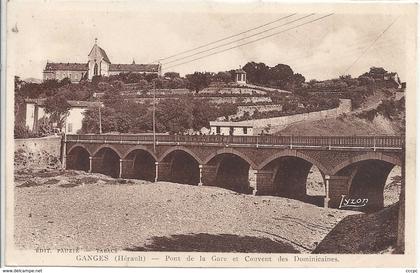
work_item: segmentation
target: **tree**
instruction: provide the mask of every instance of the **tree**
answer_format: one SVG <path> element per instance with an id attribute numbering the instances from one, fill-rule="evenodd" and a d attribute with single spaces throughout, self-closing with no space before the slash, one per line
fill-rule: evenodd
<path id="1" fill-rule="evenodd" d="M 156 109 L 156 118 L 158 122 L 164 125 L 164 131 L 172 133 L 178 133 L 183 132 L 192 127 L 192 119 L 193 121 L 190 105 L 179 99 L 167 99 L 159 102 Z"/>
<path id="2" fill-rule="evenodd" d="M 57 124 L 57 128 L 62 129 L 64 125 L 65 120 L 67 117 L 69 113 L 69 111 L 71 107 L 67 100 L 64 96 L 60 95 L 55 95 L 57 96 L 50 97 L 46 99 L 45 104 L 45 112 L 50 115 L 50 119 L 51 123 L 55 123 Z"/>
<path id="3" fill-rule="evenodd" d="M 111 85 L 104 83 L 105 84 L 100 87 L 104 91 L 103 100 L 104 105 L 109 107 L 118 109 L 122 107 L 124 104 L 124 100 L 119 89 L 115 88 Z"/>
<path id="4" fill-rule="evenodd" d="M 144 76 L 142 74 L 136 73 L 129 73 L 127 78 L 126 83 L 137 83 L 144 79 Z"/>
<path id="5" fill-rule="evenodd" d="M 59 84 L 61 86 L 69 85 L 72 84 L 71 80 L 67 77 L 66 77 L 62 79 Z"/>
<path id="6" fill-rule="evenodd" d="M 292 78 L 294 74 L 292 69 L 288 65 L 282 64 L 277 64 L 277 65 L 271 68 L 269 68 L 268 83 L 270 83 L 275 86 L 282 88 L 286 87 L 287 83 L 292 81 L 293 79 Z"/>
<path id="7" fill-rule="evenodd" d="M 92 84 L 96 86 L 97 86 L 99 82 L 103 81 L 102 76 L 100 75 L 94 75 L 91 80 Z"/>
<path id="8" fill-rule="evenodd" d="M 226 71 L 224 72 L 218 72 L 214 77 L 215 80 L 219 82 L 223 82 L 223 83 L 227 84 L 233 81 L 233 77 L 231 73 L 232 72 Z"/>
<path id="9" fill-rule="evenodd" d="M 165 74 L 164 72 L 164 77 L 167 78 L 173 79 L 178 78 L 180 78 L 180 74 L 176 72 L 166 72 Z"/>
<path id="10" fill-rule="evenodd" d="M 192 105 L 192 128 L 195 130 L 199 130 L 203 127 L 209 128 L 210 126 L 210 121 L 215 119 L 216 117 L 217 119 L 217 111 L 216 107 L 212 104 L 210 104 L 208 100 L 196 99 L 190 101 L 188 104 Z"/>
<path id="11" fill-rule="evenodd" d="M 293 82 L 295 85 L 295 87 L 300 87 L 305 81 L 305 77 L 299 73 L 295 73 L 293 76 Z"/>
<path id="12" fill-rule="evenodd" d="M 187 73 L 186 78 L 188 81 L 187 88 L 197 93 L 210 85 L 212 77 L 212 74 L 208 72 L 204 73 L 200 72 L 196 72 L 193 74 L 188 74 Z"/>
<path id="13" fill-rule="evenodd" d="M 257 84 L 266 84 L 268 83 L 269 75 L 269 71 L 270 69 L 266 64 L 262 63 L 248 62 L 243 68 L 243 69 L 247 74 L 247 79 L 250 83 Z"/>
<path id="14" fill-rule="evenodd" d="M 387 72 L 384 68 L 380 67 L 371 67 L 369 73 L 368 71 L 368 75 L 372 77 L 373 78 L 382 78 L 383 80 L 383 77 Z"/>
<path id="15" fill-rule="evenodd" d="M 298 73 L 294 73 L 290 66 L 285 64 L 278 64 L 273 67 L 270 67 L 263 63 L 248 62 L 242 69 L 247 73 L 247 80 L 251 83 L 258 85 L 269 86 L 282 89 L 291 90 L 302 85 L 305 81 L 305 77 Z"/>

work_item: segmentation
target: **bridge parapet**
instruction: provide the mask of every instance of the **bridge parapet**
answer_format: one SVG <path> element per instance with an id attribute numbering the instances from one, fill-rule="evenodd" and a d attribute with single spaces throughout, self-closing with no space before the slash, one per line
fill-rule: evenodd
<path id="1" fill-rule="evenodd" d="M 404 145 L 404 136 L 292 136 L 273 136 L 269 135 L 265 136 L 235 136 L 213 135 L 157 135 L 155 140 L 157 145 L 219 146 L 269 148 L 312 149 L 323 149 L 330 150 L 334 149 L 367 150 L 386 150 L 390 151 L 395 150 L 401 150 Z M 138 145 L 141 144 L 154 144 L 154 139 L 153 135 L 131 135 L 127 134 L 111 135 L 93 135 L 67 135 L 65 142 L 89 143 Z"/>

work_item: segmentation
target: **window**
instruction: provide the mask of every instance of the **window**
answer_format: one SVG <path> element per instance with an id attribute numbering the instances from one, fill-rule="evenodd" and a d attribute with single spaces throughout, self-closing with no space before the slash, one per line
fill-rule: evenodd
<path id="1" fill-rule="evenodd" d="M 216 134 L 220 134 L 220 133 L 221 129 L 220 131 L 220 126 L 216 126 Z"/>
<path id="2" fill-rule="evenodd" d="M 245 134 L 246 136 L 248 129 L 247 131 L 248 128 L 247 127 L 243 127 L 243 134 Z"/>
<path id="3" fill-rule="evenodd" d="M 70 133 L 72 132 L 72 123 L 68 123 L 68 128 L 67 126 L 68 131 L 67 129 L 68 133 Z"/>
<path id="4" fill-rule="evenodd" d="M 234 127 L 231 126 L 229 129 L 229 135 L 233 135 L 234 131 Z"/>
<path id="5" fill-rule="evenodd" d="M 94 74 L 95 76 L 98 75 L 98 65 L 99 64 L 95 63 L 94 68 Z"/>

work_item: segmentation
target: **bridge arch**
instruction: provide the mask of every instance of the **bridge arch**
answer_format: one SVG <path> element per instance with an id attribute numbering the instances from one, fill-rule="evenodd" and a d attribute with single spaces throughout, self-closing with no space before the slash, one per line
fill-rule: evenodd
<path id="1" fill-rule="evenodd" d="M 395 166 L 401 167 L 401 160 L 397 158 L 388 155 L 367 153 L 362 155 L 356 156 L 345 161 L 338 165 L 335 169 L 334 177 L 340 177 L 345 180 L 343 181 L 331 179 L 330 184 L 334 188 L 336 183 L 341 184 L 345 186 L 346 191 L 341 193 L 348 198 L 367 200 L 367 204 L 358 210 L 367 211 L 375 211 L 383 208 L 386 203 L 394 202 L 399 199 L 399 188 L 397 182 L 388 187 L 387 185 L 387 181 L 392 183 L 390 179 L 390 174 L 392 170 L 395 170 Z M 386 195 L 392 199 L 385 200 Z M 399 172 L 394 174 L 401 174 L 401 169 L 399 168 Z"/>
<path id="2" fill-rule="evenodd" d="M 164 161 L 166 157 L 170 154 L 175 151 L 182 151 L 188 154 L 195 159 L 198 163 L 198 164 L 202 164 L 203 163 L 201 159 L 191 150 L 185 147 L 181 146 L 177 146 L 170 148 L 163 153 L 158 159 L 159 162 Z"/>
<path id="3" fill-rule="evenodd" d="M 90 157 L 91 155 L 88 149 L 83 145 L 78 144 L 70 148 L 70 149 L 66 155 L 66 167 L 67 169 L 78 170 L 88 171 L 90 167 Z"/>
<path id="4" fill-rule="evenodd" d="M 158 160 L 157 156 L 153 153 L 154 152 L 147 147 L 143 145 L 137 145 L 133 147 L 132 147 L 126 151 L 124 155 L 122 157 L 123 159 L 127 159 L 131 152 L 132 153 L 134 151 L 144 151 L 151 155 L 154 159 L 155 161 L 159 161 Z"/>
<path id="5" fill-rule="evenodd" d="M 265 178 L 260 183 L 267 183 L 272 186 L 272 191 L 266 193 L 269 194 L 299 200 L 321 206 L 326 195 L 326 186 L 324 177 L 328 170 L 324 165 L 317 160 L 305 154 L 295 150 L 290 150 L 286 149 L 278 152 L 269 157 L 261 163 L 258 167 L 259 172 L 265 173 Z M 257 193 L 259 186 L 259 182 L 257 179 Z"/>
<path id="6" fill-rule="evenodd" d="M 73 150 L 77 148 L 81 148 L 85 150 L 89 153 L 89 157 L 90 156 L 92 155 L 89 149 L 85 145 L 81 144 L 76 144 L 72 146 L 71 147 L 67 152 L 67 154 L 70 154 Z"/>
<path id="7" fill-rule="evenodd" d="M 160 174 L 161 180 L 164 180 L 177 183 L 193 185 L 198 185 L 200 182 L 200 166 L 202 162 L 200 158 L 197 155 L 187 148 L 180 146 L 170 148 L 161 155 L 158 166 L 158 171 L 162 174 L 163 171 L 163 178 Z"/>
<path id="8" fill-rule="evenodd" d="M 92 172 L 96 172 L 111 176 L 111 177 L 118 178 L 120 175 L 120 167 L 121 153 L 110 145 L 102 145 L 94 152 L 92 159 Z"/>
<path id="9" fill-rule="evenodd" d="M 383 154 L 384 153 L 374 152 L 375 153 L 370 152 L 362 155 L 358 155 L 350 158 L 342 162 L 336 166 L 331 170 L 331 174 L 333 175 L 338 173 L 339 171 L 352 164 L 355 163 L 367 160 L 377 160 L 390 163 L 391 164 L 396 165 L 401 167 L 402 165 L 401 159 L 391 156 Z"/>
<path id="10" fill-rule="evenodd" d="M 104 145 L 101 145 L 97 148 L 96 148 L 92 154 L 92 156 L 97 156 L 99 152 L 105 148 L 107 148 L 111 150 L 116 153 L 119 157 L 120 158 L 122 159 L 124 155 L 117 149 L 116 149 L 114 145 L 106 144 L 102 144 Z"/>
<path id="11" fill-rule="evenodd" d="M 155 178 L 155 163 L 157 162 L 157 158 L 155 154 L 151 150 L 144 146 L 140 145 L 136 145 L 128 150 L 124 155 L 123 161 L 124 161 L 123 173 L 121 174 L 125 177 L 130 178 L 141 179 L 149 181 L 153 181 Z"/>
<path id="12" fill-rule="evenodd" d="M 252 193 L 253 189 L 250 184 L 250 168 L 255 168 L 255 164 L 249 157 L 237 150 L 232 148 L 223 148 L 209 155 L 204 161 L 207 168 L 213 169 L 213 178 L 208 185 L 220 187 L 243 193 Z"/>
<path id="13" fill-rule="evenodd" d="M 275 160 L 279 158 L 288 156 L 291 157 L 296 157 L 304 160 L 309 162 L 313 165 L 317 167 L 321 172 L 325 174 L 329 173 L 328 169 L 320 162 L 317 160 L 305 154 L 295 150 L 286 149 L 276 153 L 269 157 L 260 164 L 258 165 L 257 169 L 262 169 L 268 165 L 270 163 Z"/>
<path id="14" fill-rule="evenodd" d="M 219 155 L 224 154 L 230 154 L 235 155 L 239 157 L 248 163 L 252 169 L 256 169 L 258 167 L 257 166 L 248 156 L 241 152 L 236 149 L 232 148 L 223 148 L 221 149 L 220 149 L 206 157 L 204 161 L 204 164 L 208 164 L 212 159 Z"/>

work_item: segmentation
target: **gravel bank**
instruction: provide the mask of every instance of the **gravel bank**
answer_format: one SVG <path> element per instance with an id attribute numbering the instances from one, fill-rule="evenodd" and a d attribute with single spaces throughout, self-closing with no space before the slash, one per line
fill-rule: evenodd
<path id="1" fill-rule="evenodd" d="M 110 248 L 120 250 L 209 251 L 303 253 L 312 252 L 328 233 L 346 216 L 357 213 L 349 211 L 322 208 L 291 199 L 276 197 L 244 195 L 220 188 L 191 186 L 165 182 L 151 183 L 139 180 L 125 181 L 118 181 L 102 175 L 85 174 L 80 172 L 60 172 L 49 176 L 47 172 L 41 177 L 33 173 L 31 177 L 21 174 L 16 177 L 15 204 L 15 241 L 18 248 L 31 249 L 38 247 L 67 248 L 79 248 L 89 250 Z"/>

